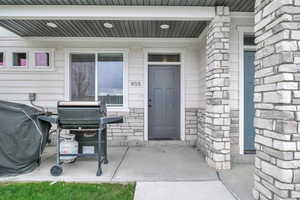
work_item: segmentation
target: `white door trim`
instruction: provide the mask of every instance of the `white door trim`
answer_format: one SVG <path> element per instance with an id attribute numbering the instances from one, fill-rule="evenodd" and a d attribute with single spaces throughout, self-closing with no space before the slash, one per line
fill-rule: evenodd
<path id="1" fill-rule="evenodd" d="M 184 62 L 185 54 L 185 49 L 183 48 L 147 48 L 145 49 L 144 50 L 144 100 L 144 140 L 148 142 L 148 68 L 149 64 L 155 64 L 162 65 L 160 64 L 171 65 L 180 65 L 180 106 L 181 104 L 180 111 L 180 139 L 184 141 L 185 139 L 185 87 L 184 68 L 185 60 Z M 148 54 L 150 53 L 179 53 L 181 57 L 181 62 L 171 63 L 172 62 L 166 63 L 152 63 L 148 62 Z"/>
<path id="2" fill-rule="evenodd" d="M 244 154 L 244 86 L 245 88 L 244 81 L 244 52 L 245 48 L 244 43 L 244 37 L 245 33 L 254 34 L 254 27 L 252 26 L 239 26 L 238 28 L 237 26 L 238 34 L 238 41 L 239 51 L 238 49 L 239 55 L 239 103 L 239 140 L 240 154 Z M 255 50 L 252 46 L 250 50 Z"/>

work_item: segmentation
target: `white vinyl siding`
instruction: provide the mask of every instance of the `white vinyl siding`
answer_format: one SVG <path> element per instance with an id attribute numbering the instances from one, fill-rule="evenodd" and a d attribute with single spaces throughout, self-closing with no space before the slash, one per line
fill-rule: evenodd
<path id="1" fill-rule="evenodd" d="M 196 108 L 200 106 L 200 80 L 199 53 L 200 49 L 199 44 L 192 42 L 181 42 L 177 43 L 171 42 L 153 42 L 149 43 L 141 41 L 135 42 L 121 42 L 107 41 L 103 42 L 85 41 L 57 41 L 53 42 L 47 41 L 32 41 L 20 38 L 6 32 L 0 38 L 0 52 L 2 48 L 50 48 L 54 50 L 54 65 L 52 71 L 30 71 L 22 72 L 0 71 L 0 99 L 10 101 L 29 104 L 28 97 L 28 93 L 37 92 L 37 100 L 36 104 L 46 107 L 50 110 L 55 110 L 58 99 L 63 101 L 66 97 L 65 90 L 65 58 L 66 60 L 65 51 L 66 48 L 117 48 L 128 48 L 128 104 L 129 108 L 144 108 L 144 55 L 143 51 L 146 45 L 155 48 L 185 48 L 185 84 L 186 96 L 185 94 L 186 107 Z"/>
<path id="2" fill-rule="evenodd" d="M 136 48 L 130 48 L 129 53 L 129 64 L 128 62 L 129 72 L 128 76 L 129 84 L 128 89 L 129 94 L 128 98 L 129 108 L 143 108 L 144 106 L 144 63 L 143 52 L 143 48 L 139 48 L 135 47 Z M 140 83 L 140 85 L 135 85 L 136 83 Z"/>
<path id="3" fill-rule="evenodd" d="M 200 68 L 199 75 L 199 86 L 198 84 L 199 90 L 199 104 L 200 108 L 205 108 L 206 106 L 206 99 L 205 95 L 206 91 L 206 80 L 207 62 L 207 56 L 206 45 L 207 41 L 205 36 L 201 41 L 200 45 L 199 58 L 199 64 Z"/>
<path id="4" fill-rule="evenodd" d="M 198 43 L 198 46 L 193 48 L 194 47 L 188 48 L 186 49 L 184 61 L 185 71 L 185 76 L 184 74 L 185 80 L 185 92 L 186 104 L 186 108 L 199 108 L 200 104 L 201 94 L 200 84 L 201 76 L 199 76 L 201 68 L 200 63 L 199 53 L 200 51 L 200 46 Z"/>
<path id="5" fill-rule="evenodd" d="M 0 71 L 0 100 L 12 101 L 20 103 L 24 103 L 28 104 L 28 93 L 37 93 L 37 104 L 52 110 L 56 107 L 56 101 L 64 99 L 64 78 L 64 53 L 63 49 L 59 50 L 57 48 L 55 58 L 55 68 L 51 71 L 47 72 L 35 71 L 17 72 L 5 71 Z M 11 42 L 11 45 L 14 46 L 16 42 Z M 1 37 L 0 42 L 1 44 Z"/>

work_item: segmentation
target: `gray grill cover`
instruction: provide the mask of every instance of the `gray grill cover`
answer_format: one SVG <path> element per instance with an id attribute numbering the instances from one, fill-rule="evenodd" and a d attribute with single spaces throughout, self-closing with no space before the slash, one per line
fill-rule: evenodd
<path id="1" fill-rule="evenodd" d="M 0 102 L 0 176 L 9 176 L 16 175 L 29 172 L 35 169 L 39 164 L 40 156 L 46 145 L 51 124 L 50 123 L 39 120 L 38 117 L 41 113 L 40 111 L 36 109 L 26 105 L 1 101 Z"/>

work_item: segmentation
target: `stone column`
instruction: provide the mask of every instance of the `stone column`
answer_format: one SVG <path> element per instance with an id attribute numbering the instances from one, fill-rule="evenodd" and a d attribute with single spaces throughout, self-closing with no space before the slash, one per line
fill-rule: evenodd
<path id="1" fill-rule="evenodd" d="M 205 114 L 205 136 L 207 149 L 206 150 L 206 159 L 209 165 L 217 169 L 230 169 L 230 142 L 229 131 L 230 127 L 229 98 L 229 45 L 230 23 L 230 13 L 228 7 L 216 7 L 216 16 L 210 23 L 208 27 L 207 40 L 207 57 L 206 87 L 206 96 L 207 106 Z"/>
<path id="2" fill-rule="evenodd" d="M 300 0 L 256 0 L 255 13 L 255 29 L 257 48 L 256 58 L 255 89 L 255 94 L 254 98 L 256 113 L 255 119 L 256 137 L 256 147 L 257 151 L 255 163 L 255 186 L 253 192 L 255 199 L 260 200 L 293 200 L 300 199 L 300 92 L 299 88 L 300 74 L 300 33 L 299 29 L 300 25 Z"/>

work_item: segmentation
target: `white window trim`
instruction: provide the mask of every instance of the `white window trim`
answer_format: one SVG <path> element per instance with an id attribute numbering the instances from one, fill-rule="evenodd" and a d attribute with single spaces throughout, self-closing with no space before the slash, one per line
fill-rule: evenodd
<path id="1" fill-rule="evenodd" d="M 98 53 L 122 53 L 123 55 L 123 106 L 113 107 L 107 107 L 107 111 L 110 112 L 129 112 L 128 101 L 128 50 L 127 48 L 123 49 L 117 48 L 110 49 L 98 48 L 66 48 L 65 51 L 65 100 L 69 101 L 71 98 L 70 83 L 71 79 L 70 68 L 70 54 L 75 53 L 86 53 L 95 54 L 95 62 L 97 65 L 97 57 Z M 96 83 L 95 87 L 96 92 L 98 89 L 98 87 Z M 98 99 L 98 95 L 95 95 L 97 100 Z M 95 73 L 96 77 L 97 75 L 97 71 Z M 96 69 L 97 70 L 97 66 Z"/>
<path id="2" fill-rule="evenodd" d="M 185 139 L 185 110 L 186 106 L 185 97 L 185 79 L 184 74 L 185 72 L 184 67 L 185 61 L 184 61 L 186 50 L 183 48 L 145 48 L 144 51 L 144 140 L 147 141 L 149 140 L 148 133 L 148 71 L 149 65 L 153 64 L 154 65 L 180 65 L 180 119 L 180 140 L 184 141 Z M 180 54 L 180 62 L 148 62 L 148 54 L 150 54 L 151 53 L 159 53 L 163 54 L 168 53 L 175 53 Z"/>
<path id="3" fill-rule="evenodd" d="M 52 70 L 54 65 L 54 50 L 52 49 L 48 50 L 50 49 L 35 49 L 31 51 L 30 50 L 29 57 L 30 59 L 31 57 L 29 64 L 30 62 L 30 68 L 34 70 Z M 49 55 L 49 66 L 36 66 L 35 63 L 35 53 L 48 53 Z"/>
<path id="4" fill-rule="evenodd" d="M 0 49 L 0 52 L 4 52 L 4 66 L 0 67 L 0 72 L 48 72 L 52 72 L 54 69 L 54 49 L 52 48 L 7 48 L 3 49 Z M 34 53 L 36 52 L 48 52 L 50 56 L 49 63 L 50 61 L 50 66 L 48 67 L 41 67 L 43 68 L 33 66 L 34 64 Z M 27 58 L 26 66 L 13 66 L 13 53 L 26 53 L 26 60 Z"/>
<path id="5" fill-rule="evenodd" d="M 245 34 L 254 34 L 254 27 L 252 26 L 241 26 L 237 27 L 238 32 L 238 36 L 239 50 L 238 49 L 239 55 L 239 140 L 240 154 L 243 155 L 244 153 L 244 86 L 245 88 L 244 81 L 244 51 L 247 50 L 256 50 L 256 47 L 250 46 L 245 46 L 244 43 L 244 38 Z"/>
<path id="6" fill-rule="evenodd" d="M 9 56 L 10 54 L 9 63 L 10 63 L 9 67 L 12 69 L 28 69 L 29 67 L 29 51 L 26 49 L 22 50 L 19 50 L 10 52 Z M 25 53 L 26 55 L 26 65 L 24 66 L 14 66 L 13 63 L 13 57 L 14 53 Z"/>
<path id="7" fill-rule="evenodd" d="M 7 55 L 6 51 L 2 50 L 0 50 L 0 53 L 3 53 L 3 65 L 0 66 L 0 71 L 2 69 L 6 69 L 7 67 L 7 61 L 6 56 L 7 58 L 6 54 Z"/>

